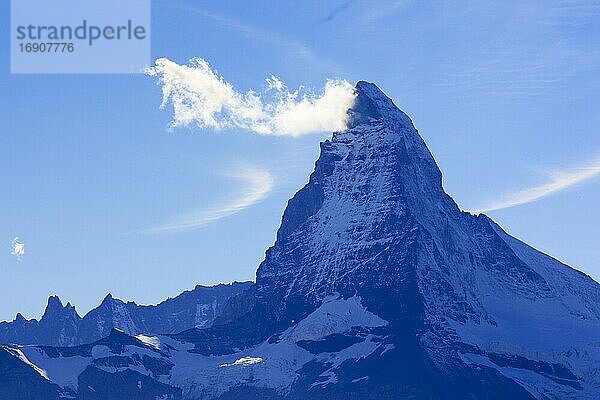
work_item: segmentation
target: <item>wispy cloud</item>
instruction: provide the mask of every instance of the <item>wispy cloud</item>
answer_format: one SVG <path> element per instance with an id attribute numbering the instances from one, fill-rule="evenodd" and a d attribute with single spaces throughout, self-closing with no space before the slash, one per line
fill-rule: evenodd
<path id="1" fill-rule="evenodd" d="M 19 261 L 24 256 L 25 252 L 25 244 L 21 242 L 19 238 L 15 237 L 11 242 L 11 254 L 15 256 Z"/>
<path id="2" fill-rule="evenodd" d="M 255 167 L 244 167 L 234 172 L 223 175 L 241 181 L 244 188 L 243 194 L 236 194 L 232 200 L 225 200 L 219 205 L 196 211 L 183 214 L 175 217 L 163 225 L 141 231 L 138 233 L 145 234 L 155 234 L 174 233 L 196 229 L 221 219 L 237 213 L 265 199 L 272 190 L 274 183 L 274 179 L 271 173 L 267 170 Z"/>
<path id="3" fill-rule="evenodd" d="M 218 23 L 252 40 L 264 43 L 285 53 L 287 58 L 296 59 L 304 64 L 308 65 L 313 69 L 317 69 L 327 71 L 339 71 L 340 67 L 326 59 L 323 55 L 317 55 L 312 49 L 302 42 L 298 40 L 284 36 L 278 32 L 267 30 L 237 19 L 209 12 L 196 7 L 186 6 L 186 11 L 191 12 Z"/>
<path id="4" fill-rule="evenodd" d="M 518 44 L 496 48 L 490 47 L 489 57 L 479 60 L 473 65 L 467 67 L 461 66 L 462 70 L 449 70 L 441 80 L 433 84 L 438 87 L 465 93 L 472 93 L 479 96 L 483 93 L 492 94 L 497 97 L 529 97 L 541 95 L 551 88 L 556 87 L 566 79 L 577 74 L 588 66 L 584 59 L 577 56 L 582 49 L 562 43 L 555 43 L 535 48 Z M 575 63 L 568 60 L 579 60 Z"/>
<path id="5" fill-rule="evenodd" d="M 469 26 L 467 21 L 488 21 L 488 26 L 493 27 L 487 34 L 489 38 L 484 47 L 472 52 L 467 47 L 461 55 L 461 62 L 451 62 L 432 84 L 445 90 L 458 92 L 462 97 L 471 96 L 492 95 L 498 99 L 530 97 L 544 95 L 550 90 L 555 90 L 579 74 L 597 69 L 598 50 L 579 35 L 574 34 L 573 26 L 592 24 L 597 21 L 600 11 L 599 2 L 575 0 L 567 1 L 550 0 L 543 2 L 518 2 L 508 9 L 504 3 L 457 3 L 439 8 L 447 11 L 442 14 L 440 24 L 448 24 L 447 28 Z"/>
<path id="6" fill-rule="evenodd" d="M 368 7 L 367 11 L 363 14 L 362 18 L 365 22 L 374 23 L 386 18 L 390 17 L 397 13 L 402 8 L 407 5 L 407 0 L 385 0 L 385 1 L 374 4 L 370 2 L 366 3 Z"/>
<path id="7" fill-rule="evenodd" d="M 296 136 L 310 133 L 341 130 L 345 128 L 348 116 L 347 111 L 352 105 L 356 96 L 354 88 L 346 80 L 331 80 L 327 81 L 320 95 L 307 91 L 302 94 L 298 91 L 289 92 L 281 80 L 273 76 L 267 80 L 267 88 L 260 93 L 253 90 L 243 93 L 236 91 L 231 83 L 215 73 L 207 62 L 200 58 L 191 59 L 189 65 L 180 65 L 164 57 L 155 61 L 155 66 L 147 69 L 147 73 L 152 76 L 157 76 L 162 87 L 163 97 L 161 108 L 172 102 L 174 113 L 172 128 L 194 124 L 203 128 L 220 129 L 236 127 L 252 131 L 262 135 L 287 135 Z"/>
<path id="8" fill-rule="evenodd" d="M 484 206 L 473 212 L 486 212 L 508 208 L 533 202 L 593 178 L 600 174 L 600 159 L 583 167 L 565 171 L 558 171 L 550 174 L 551 178 L 549 182 L 536 186 L 518 191 L 503 197 L 498 200 Z"/>

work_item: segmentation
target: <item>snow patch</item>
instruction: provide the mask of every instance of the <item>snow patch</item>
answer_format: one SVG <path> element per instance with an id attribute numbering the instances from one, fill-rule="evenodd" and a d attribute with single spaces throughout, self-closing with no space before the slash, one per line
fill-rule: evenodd
<path id="1" fill-rule="evenodd" d="M 220 365 L 220 367 L 241 366 L 247 366 L 263 362 L 263 359 L 260 357 L 242 357 L 242 358 L 235 360 L 233 363 L 229 364 L 224 364 Z"/>
<path id="2" fill-rule="evenodd" d="M 295 342 L 302 340 L 318 340 L 335 333 L 344 333 L 354 327 L 365 327 L 370 328 L 384 326 L 389 323 L 376 315 L 370 312 L 362 305 L 360 297 L 356 296 L 346 299 L 342 299 L 331 296 L 324 300 L 323 304 L 316 310 L 301 321 L 285 334 L 286 339 Z"/>
<path id="3" fill-rule="evenodd" d="M 90 363 L 90 358 L 81 356 L 63 357 L 59 357 L 51 358 L 41 349 L 37 347 L 28 347 L 22 349 L 28 358 L 35 364 L 41 366 L 44 370 L 48 379 L 62 387 L 77 390 L 78 386 L 78 377 Z"/>
<path id="4" fill-rule="evenodd" d="M 48 375 L 46 371 L 40 368 L 29 360 L 27 356 L 23 353 L 21 349 L 17 348 L 15 348 L 5 347 L 5 348 L 10 354 L 19 359 L 24 363 L 31 367 L 34 370 L 41 376 L 47 380 L 49 380 Z"/>
<path id="5" fill-rule="evenodd" d="M 135 336 L 135 338 L 139 340 L 146 345 L 155 348 L 156 350 L 160 350 L 161 346 L 161 344 L 159 338 L 155 336 L 148 336 L 141 334 Z"/>

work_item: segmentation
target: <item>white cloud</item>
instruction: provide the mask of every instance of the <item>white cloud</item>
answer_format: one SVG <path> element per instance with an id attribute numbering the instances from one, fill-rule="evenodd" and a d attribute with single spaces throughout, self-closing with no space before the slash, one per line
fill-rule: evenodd
<path id="1" fill-rule="evenodd" d="M 25 253 L 25 244 L 20 241 L 18 237 L 15 237 L 11 242 L 11 254 L 17 257 L 19 261 Z"/>
<path id="2" fill-rule="evenodd" d="M 224 175 L 245 182 L 246 189 L 243 194 L 235 196 L 235 200 L 225 201 L 219 205 L 205 209 L 180 215 L 174 218 L 170 221 L 160 226 L 141 231 L 142 234 L 150 234 L 173 233 L 196 229 L 239 212 L 246 208 L 263 200 L 271 192 L 274 182 L 274 178 L 268 170 L 254 167 L 245 167 L 235 172 Z"/>
<path id="3" fill-rule="evenodd" d="M 284 85 L 282 81 L 278 78 L 276 76 L 272 75 L 271 77 L 266 79 L 267 85 L 269 89 L 273 89 L 279 91 L 285 90 L 284 89 Z"/>
<path id="4" fill-rule="evenodd" d="M 508 208 L 536 201 L 540 199 L 590 179 L 600 174 L 600 159 L 598 161 L 591 163 L 584 167 L 566 171 L 558 171 L 551 174 L 551 180 L 544 184 L 515 192 L 485 206 L 473 212 L 486 212 Z"/>
<path id="5" fill-rule="evenodd" d="M 148 75 L 158 77 L 163 92 L 162 109 L 171 101 L 174 112 L 172 127 L 179 127 L 195 124 L 200 127 L 218 130 L 235 127 L 250 130 L 262 135 L 287 135 L 296 136 L 309 133 L 345 130 L 348 116 L 347 111 L 352 105 L 356 96 L 354 88 L 346 80 L 328 80 L 320 95 L 310 92 L 288 91 L 282 81 L 276 77 L 272 76 L 266 80 L 267 90 L 260 94 L 253 90 L 243 93 L 236 91 L 232 85 L 212 70 L 208 62 L 200 58 L 191 59 L 189 65 L 180 65 L 165 58 L 156 59 L 155 65 L 147 69 Z"/>

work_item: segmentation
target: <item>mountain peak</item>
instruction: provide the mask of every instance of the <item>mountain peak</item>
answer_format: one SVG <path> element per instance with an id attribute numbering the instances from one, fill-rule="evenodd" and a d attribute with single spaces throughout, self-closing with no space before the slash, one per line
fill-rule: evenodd
<path id="1" fill-rule="evenodd" d="M 355 87 L 357 95 L 354 104 L 348 112 L 350 117 L 349 119 L 348 128 L 352 128 L 358 125 L 367 124 L 372 120 L 390 119 L 397 120 L 401 120 L 402 124 L 413 125 L 409 117 L 395 106 L 392 100 L 381 91 L 375 84 L 364 81 L 359 81 Z"/>
<path id="2" fill-rule="evenodd" d="M 49 297 L 47 302 L 47 306 L 44 313 L 44 317 L 52 313 L 59 312 L 63 309 L 63 305 L 60 299 L 57 295 L 54 295 Z"/>
<path id="3" fill-rule="evenodd" d="M 77 313 L 74 307 L 69 303 L 65 306 L 63 306 L 62 302 L 58 296 L 54 295 L 49 297 L 46 309 L 40 321 L 46 324 L 55 322 L 59 320 L 66 319 L 79 319 L 81 318 Z"/>
<path id="4" fill-rule="evenodd" d="M 288 328 L 288 321 L 300 319 L 334 291 L 348 297 L 357 291 L 357 284 L 347 282 L 350 276 L 357 274 L 355 264 L 343 262 L 345 254 L 357 254 L 363 243 L 390 243 L 386 249 L 404 242 L 398 238 L 444 225 L 447 215 L 453 215 L 458 209 L 451 199 L 443 192 L 441 174 L 429 150 L 408 116 L 403 112 L 374 84 L 362 81 L 356 84 L 357 96 L 354 106 L 349 110 L 350 121 L 346 130 L 333 133 L 333 138 L 321 143 L 321 152 L 307 184 L 290 200 L 284 213 L 275 244 L 268 252 L 257 273 L 257 292 L 269 292 L 269 304 L 264 305 L 280 324 L 278 328 Z M 359 277 L 356 281 L 387 287 L 390 278 L 384 273 L 388 265 L 382 265 L 377 273 L 381 281 Z M 365 293 L 374 289 L 368 288 Z"/>
<path id="5" fill-rule="evenodd" d="M 321 152 L 307 185 L 290 200 L 276 238 L 281 239 L 293 234 L 302 224 L 315 219 L 323 207 L 334 213 L 344 203 L 346 207 L 345 213 L 364 214 L 364 205 L 374 209 L 398 210 L 398 201 L 402 199 L 406 212 L 410 209 L 415 216 L 438 215 L 442 206 L 448 213 L 455 213 L 458 209 L 455 203 L 443 192 L 441 172 L 429 150 L 408 116 L 402 111 L 373 83 L 361 81 L 356 84 L 357 95 L 355 103 L 349 111 L 349 122 L 346 130 L 333 133 L 332 139 L 321 143 Z M 422 222 L 427 226 L 431 226 L 426 217 Z"/>
<path id="6" fill-rule="evenodd" d="M 378 86 L 373 83 L 365 81 L 358 81 L 355 87 L 359 95 L 363 95 L 368 97 L 374 100 L 378 99 L 381 100 L 385 100 L 392 101 L 381 90 Z"/>
<path id="7" fill-rule="evenodd" d="M 359 81 L 355 87 L 357 95 L 353 106 L 348 112 L 350 116 L 348 127 L 350 127 L 364 123 L 369 121 L 369 119 L 381 119 L 382 117 L 379 105 L 385 102 L 386 97 L 376 85 L 363 81 Z"/>

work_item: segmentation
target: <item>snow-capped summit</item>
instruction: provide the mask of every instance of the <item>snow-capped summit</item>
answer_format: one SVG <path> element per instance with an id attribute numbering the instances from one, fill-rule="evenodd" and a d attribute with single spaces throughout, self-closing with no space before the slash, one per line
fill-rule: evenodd
<path id="1" fill-rule="evenodd" d="M 600 285 L 585 275 L 511 237 L 488 217 L 463 212 L 443 190 L 441 172 L 409 117 L 372 83 L 358 82 L 356 103 L 349 111 L 349 127 L 321 144 L 321 152 L 307 184 L 288 201 L 276 239 L 258 268 L 254 287 L 231 298 L 211 328 L 195 328 L 173 335 L 144 336 L 114 351 L 98 341 L 75 354 L 61 349 L 28 348 L 21 355 L 63 389 L 89 396 L 89 386 L 97 393 L 111 393 L 106 382 L 117 382 L 124 391 L 145 398 L 161 396 L 188 399 L 265 398 L 356 399 L 600 399 Z M 69 377 L 51 371 L 69 363 L 75 370 Z M 13 348 L 5 348 L 0 357 L 17 357 Z M 153 344 L 151 351 L 137 342 Z M 112 365 L 118 354 L 120 368 Z M 126 398 L 115 394 L 105 398 Z"/>
<path id="2" fill-rule="evenodd" d="M 386 261 L 385 255 L 408 256 L 406 249 L 396 249 L 409 243 L 420 244 L 419 236 L 427 234 L 427 230 L 444 229 L 442 219 L 459 218 L 460 211 L 449 196 L 443 192 L 441 174 L 429 151 L 408 117 L 401 111 L 373 84 L 360 81 L 356 88 L 358 93 L 355 105 L 350 111 L 351 118 L 348 130 L 334 133 L 332 140 L 322 143 L 320 156 L 308 184 L 289 201 L 278 234 L 278 242 L 267 252 L 267 256 L 257 273 L 257 291 L 268 293 L 269 303 L 266 307 L 272 308 L 278 321 L 297 320 L 333 291 L 351 295 L 365 285 L 380 285 L 385 289 L 397 279 L 407 280 L 398 274 L 398 266 Z M 415 301 L 414 290 L 398 282 L 398 290 L 410 298 L 409 305 Z M 400 262 L 402 266 L 408 268 L 410 263 Z M 413 265 L 409 272 L 417 273 Z"/>

